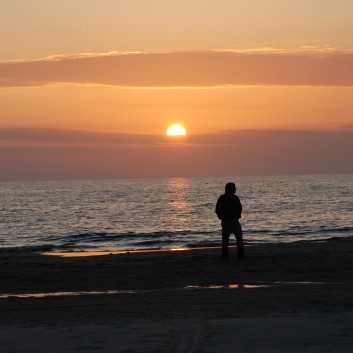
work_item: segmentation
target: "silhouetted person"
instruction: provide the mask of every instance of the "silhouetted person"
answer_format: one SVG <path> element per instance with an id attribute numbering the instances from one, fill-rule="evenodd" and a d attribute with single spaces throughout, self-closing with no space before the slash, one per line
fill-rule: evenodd
<path id="1" fill-rule="evenodd" d="M 222 231 L 222 253 L 223 259 L 229 259 L 229 251 L 228 247 L 230 234 L 234 233 L 236 239 L 237 245 L 237 250 L 238 258 L 244 258 L 244 248 L 242 232 L 242 228 L 239 220 L 241 217 L 242 209 L 242 205 L 237 194 L 235 196 L 236 188 L 234 183 L 227 183 L 225 186 L 225 193 L 218 198 L 216 206 L 216 213 L 218 217 L 221 221 Z"/>

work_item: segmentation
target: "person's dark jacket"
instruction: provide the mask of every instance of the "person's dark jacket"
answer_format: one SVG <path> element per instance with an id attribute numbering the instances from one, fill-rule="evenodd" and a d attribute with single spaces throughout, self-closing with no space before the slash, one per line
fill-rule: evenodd
<path id="1" fill-rule="evenodd" d="M 218 198 L 215 211 L 219 219 L 224 220 L 237 220 L 242 217 L 241 216 L 242 210 L 242 205 L 237 195 L 233 195 L 223 194 Z"/>

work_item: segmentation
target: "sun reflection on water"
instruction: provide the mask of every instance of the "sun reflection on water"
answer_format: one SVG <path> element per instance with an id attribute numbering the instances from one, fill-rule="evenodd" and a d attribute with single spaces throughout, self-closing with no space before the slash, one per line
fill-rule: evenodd
<path id="1" fill-rule="evenodd" d="M 189 187 L 190 189 L 190 181 L 185 178 L 174 178 L 168 180 L 167 186 L 167 197 L 168 197 L 166 205 L 168 212 L 169 217 L 168 222 L 173 225 L 175 230 L 181 230 L 185 229 L 185 226 L 190 220 L 189 214 L 193 212 L 194 208 L 193 203 L 190 202 Z"/>

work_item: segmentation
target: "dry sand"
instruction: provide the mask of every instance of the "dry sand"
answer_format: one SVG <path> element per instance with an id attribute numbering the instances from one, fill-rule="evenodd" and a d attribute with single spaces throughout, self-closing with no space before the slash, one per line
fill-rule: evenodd
<path id="1" fill-rule="evenodd" d="M 116 254 L 102 256 L 94 255 L 86 257 L 62 257 L 31 253 L 0 253 L 0 294 L 5 295 L 0 301 L 0 353 L 35 352 L 119 352 L 123 353 L 166 352 L 351 352 L 353 343 L 353 238 L 336 238 L 327 241 L 247 246 L 247 259 L 241 260 L 235 259 L 235 249 L 230 249 L 234 257 L 228 261 L 221 260 L 220 249 L 197 249 L 186 251 Z M 62 292 L 87 293 L 83 295 L 57 295 Z M 18 294 L 34 294 L 39 297 L 16 297 Z M 39 293 L 52 293 L 56 295 L 44 296 Z"/>

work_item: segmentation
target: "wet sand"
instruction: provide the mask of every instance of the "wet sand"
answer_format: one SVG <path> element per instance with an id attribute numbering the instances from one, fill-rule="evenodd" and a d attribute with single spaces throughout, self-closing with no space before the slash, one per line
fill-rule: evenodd
<path id="1" fill-rule="evenodd" d="M 90 254 L 91 256 L 63 257 L 31 253 L 0 253 L 0 322 L 1 352 L 151 352 L 316 352 L 329 351 L 350 352 L 353 342 L 353 238 L 336 238 L 326 241 L 246 246 L 247 259 L 238 260 L 235 256 L 235 248 L 230 249 L 234 257 L 227 261 L 221 260 L 220 249 L 208 248 L 185 251 L 168 251 L 109 254 Z M 32 294 L 28 297 L 15 297 L 20 294 Z"/>

